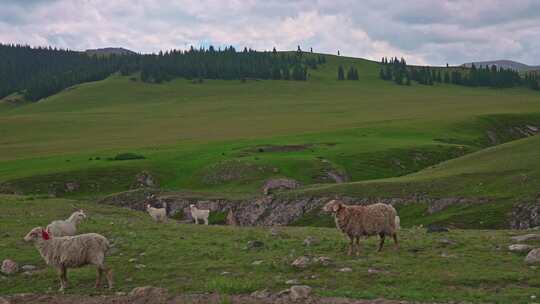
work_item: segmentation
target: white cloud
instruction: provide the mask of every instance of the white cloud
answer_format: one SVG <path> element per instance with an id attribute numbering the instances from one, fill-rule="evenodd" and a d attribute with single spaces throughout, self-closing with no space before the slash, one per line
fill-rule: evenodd
<path id="1" fill-rule="evenodd" d="M 315 51 L 336 53 L 338 49 L 345 55 L 378 59 L 383 56 L 403 56 L 414 64 L 458 64 L 466 61 L 505 58 L 519 60 L 532 64 L 539 64 L 540 50 L 540 2 L 531 0 L 512 1 L 492 0 L 467 1 L 461 0 L 436 1 L 422 0 L 398 2 L 386 0 L 287 1 L 283 0 L 201 0 L 197 1 L 103 0 L 10 1 L 0 0 L 0 43 L 24 43 L 34 45 L 52 45 L 65 48 L 80 49 L 113 46 L 121 46 L 141 52 L 155 52 L 161 49 L 182 48 L 207 44 L 245 46 L 263 50 L 275 46 L 279 49 L 294 49 L 300 44 L 305 50 L 312 46 Z"/>

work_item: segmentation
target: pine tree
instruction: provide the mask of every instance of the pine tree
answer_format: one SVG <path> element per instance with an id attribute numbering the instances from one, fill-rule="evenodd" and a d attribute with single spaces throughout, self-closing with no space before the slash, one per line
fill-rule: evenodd
<path id="1" fill-rule="evenodd" d="M 338 68 L 338 80 L 345 80 L 344 70 L 342 66 L 340 65 Z"/>

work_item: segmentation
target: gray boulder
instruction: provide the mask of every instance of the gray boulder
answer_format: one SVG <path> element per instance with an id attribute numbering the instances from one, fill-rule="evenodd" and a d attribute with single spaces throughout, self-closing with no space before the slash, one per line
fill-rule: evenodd
<path id="1" fill-rule="evenodd" d="M 540 248 L 536 248 L 536 249 L 531 250 L 525 258 L 524 260 L 526 264 L 539 264 L 540 262 Z"/>
<path id="2" fill-rule="evenodd" d="M 18 264 L 12 260 L 8 259 L 6 259 L 2 262 L 1 271 L 1 272 L 8 275 L 11 274 L 18 272 L 19 268 Z"/>
<path id="3" fill-rule="evenodd" d="M 266 195 L 270 194 L 272 191 L 277 190 L 289 190 L 298 188 L 302 185 L 299 182 L 293 179 L 284 178 L 280 178 L 278 179 L 270 179 L 266 181 L 262 188 L 263 193 Z"/>
<path id="4" fill-rule="evenodd" d="M 540 234 L 525 234 L 527 235 L 523 235 L 511 237 L 511 240 L 517 242 L 524 242 L 534 240 L 540 240 Z"/>
<path id="5" fill-rule="evenodd" d="M 294 301 L 305 299 L 309 297 L 312 291 L 312 288 L 306 285 L 295 285 L 290 288 L 290 298 Z"/>
<path id="6" fill-rule="evenodd" d="M 524 244 L 511 244 L 513 245 L 509 245 L 508 250 L 512 252 L 522 253 L 526 253 L 533 249 L 534 247 L 530 245 Z"/>

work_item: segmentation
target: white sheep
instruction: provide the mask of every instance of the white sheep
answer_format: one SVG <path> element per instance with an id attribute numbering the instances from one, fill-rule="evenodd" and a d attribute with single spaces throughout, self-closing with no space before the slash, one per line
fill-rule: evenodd
<path id="1" fill-rule="evenodd" d="M 338 200 L 332 200 L 323 207 L 323 211 L 333 213 L 336 223 L 336 227 L 349 237 L 350 241 L 348 253 L 350 255 L 352 254 L 355 240 L 356 240 L 356 254 L 360 254 L 360 248 L 359 239 L 365 237 L 376 235 L 380 235 L 380 241 L 378 251 L 382 250 L 386 236 L 391 236 L 394 240 L 397 249 L 398 247 L 397 231 L 399 230 L 400 220 L 394 207 L 390 205 L 379 203 L 365 206 L 357 205 L 346 205 Z"/>
<path id="2" fill-rule="evenodd" d="M 209 224 L 208 220 L 210 211 L 211 210 L 199 209 L 193 204 L 191 204 L 190 207 L 191 215 L 193 219 L 194 219 L 196 224 L 200 224 L 198 222 L 199 219 L 203 220 L 205 225 L 207 225 Z"/>
<path id="3" fill-rule="evenodd" d="M 52 236 L 57 237 L 68 236 L 72 236 L 76 235 L 77 231 L 77 226 L 87 217 L 85 213 L 81 208 L 72 214 L 68 219 L 64 220 L 56 220 L 52 222 L 48 225 L 46 229 Z"/>
<path id="4" fill-rule="evenodd" d="M 166 222 L 168 218 L 167 219 L 166 203 L 163 203 L 163 208 L 155 208 L 150 206 L 152 205 L 148 204 L 147 205 L 146 210 L 150 215 L 156 222 Z"/>
<path id="5" fill-rule="evenodd" d="M 95 285 L 96 289 L 100 287 L 103 273 L 105 273 L 109 288 L 113 289 L 112 270 L 106 266 L 104 261 L 106 253 L 110 247 L 109 242 L 104 236 L 94 233 L 83 234 L 75 236 L 55 237 L 51 237 L 48 232 L 41 227 L 36 227 L 29 232 L 24 238 L 25 241 L 32 242 L 46 263 L 51 266 L 57 269 L 60 280 L 60 291 L 67 289 L 67 268 L 76 268 L 91 264 L 97 266 L 97 276 Z"/>

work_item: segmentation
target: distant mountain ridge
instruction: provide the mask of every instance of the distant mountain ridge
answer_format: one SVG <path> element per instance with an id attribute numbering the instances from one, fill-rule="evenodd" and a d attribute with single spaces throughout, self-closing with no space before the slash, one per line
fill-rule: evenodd
<path id="1" fill-rule="evenodd" d="M 137 53 L 132 51 L 131 50 L 119 47 L 120 48 L 108 47 L 107 48 L 89 49 L 85 51 L 87 54 L 92 55 L 113 55 L 111 54 L 118 55 L 133 55 Z"/>
<path id="2" fill-rule="evenodd" d="M 493 61 L 485 61 L 471 62 L 462 64 L 462 66 L 468 67 L 472 67 L 473 62 L 476 67 L 481 67 L 490 66 L 494 65 L 500 68 L 517 70 L 518 71 L 523 71 L 540 70 L 540 66 L 532 66 L 518 62 L 510 60 L 495 60 Z"/>

